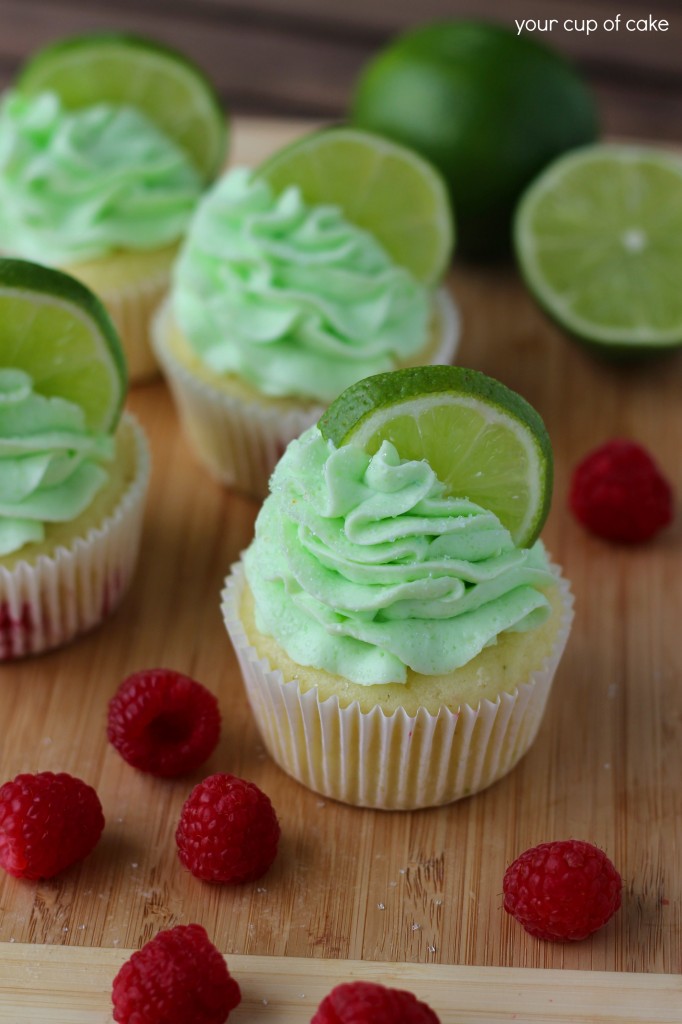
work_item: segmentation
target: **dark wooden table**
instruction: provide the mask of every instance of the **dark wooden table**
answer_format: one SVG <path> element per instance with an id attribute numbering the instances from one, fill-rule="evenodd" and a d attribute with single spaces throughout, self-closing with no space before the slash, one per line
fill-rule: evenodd
<path id="1" fill-rule="evenodd" d="M 587 75 L 597 95 L 606 134 L 682 141 L 682 14 L 678 0 L 618 0 L 515 0 L 395 0 L 147 0 L 144 4 L 131 0 L 0 0 L 0 88 L 10 83 L 26 56 L 52 39 L 73 33 L 105 28 L 143 33 L 181 49 L 207 70 L 226 105 L 236 112 L 338 118 L 344 116 L 353 82 L 365 62 L 391 35 L 419 22 L 457 16 L 472 16 L 495 20 L 514 28 L 515 19 L 559 19 L 551 34 L 535 32 L 535 36 L 572 57 Z M 626 31 L 625 20 L 651 17 L 669 21 L 668 31 Z M 600 24 L 620 11 L 622 18 L 620 30 L 608 32 Z M 574 29 L 591 18 L 601 26 L 589 34 Z M 567 17 L 575 23 L 572 32 L 562 27 Z"/>

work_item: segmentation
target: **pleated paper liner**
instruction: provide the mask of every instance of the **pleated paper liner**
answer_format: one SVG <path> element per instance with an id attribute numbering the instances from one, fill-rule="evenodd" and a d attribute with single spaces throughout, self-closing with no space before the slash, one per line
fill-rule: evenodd
<path id="1" fill-rule="evenodd" d="M 342 709 L 336 696 L 320 702 L 316 687 L 302 693 L 296 681 L 285 682 L 281 671 L 272 669 L 265 658 L 260 658 L 246 636 L 239 613 L 244 583 L 243 565 L 235 565 L 222 594 L 223 617 L 238 657 L 251 707 L 270 755 L 289 774 L 309 788 L 329 798 L 354 805 L 384 809 L 416 809 L 445 804 L 479 792 L 509 772 L 532 744 L 540 725 L 552 681 L 571 629 L 573 600 L 568 583 L 553 566 L 562 598 L 562 619 L 552 652 L 545 662 L 510 693 L 502 692 L 496 701 L 482 700 L 477 708 L 464 704 L 454 711 L 442 706 L 436 715 L 421 707 L 413 717 L 400 708 L 389 716 L 378 707 L 364 713 L 356 702 Z"/>
<path id="2" fill-rule="evenodd" d="M 59 546 L 52 555 L 42 555 L 32 564 L 19 560 L 13 568 L 0 567 L 0 662 L 46 651 L 64 644 L 100 623 L 114 610 L 125 592 L 133 574 L 138 555 L 145 500 L 150 474 L 150 460 L 146 439 L 137 421 L 125 412 L 121 425 L 134 433 L 136 474 L 109 515 L 82 537 L 77 537 L 67 546 Z"/>

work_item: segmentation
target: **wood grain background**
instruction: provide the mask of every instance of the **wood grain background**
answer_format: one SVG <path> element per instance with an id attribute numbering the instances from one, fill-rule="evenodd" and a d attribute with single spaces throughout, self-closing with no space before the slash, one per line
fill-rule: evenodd
<path id="1" fill-rule="evenodd" d="M 75 32 L 106 28 L 142 32 L 177 47 L 195 59 L 213 79 L 225 104 L 236 112 L 338 118 L 344 116 L 353 82 L 366 60 L 395 32 L 425 20 L 466 15 L 494 19 L 513 28 L 515 18 L 602 19 L 615 16 L 667 18 L 670 25 L 668 32 L 598 32 L 591 34 L 556 30 L 550 35 L 537 35 L 575 59 L 596 89 L 605 131 L 609 134 L 680 140 L 682 120 L 682 13 L 678 0 L 541 0 L 359 0 L 144 0 L 0 0 L 0 88 L 10 82 L 26 56 L 49 40 Z"/>
<path id="2" fill-rule="evenodd" d="M 0 877 L 0 941 L 131 948 L 176 923 L 202 922 L 221 949 L 228 953 L 452 964 L 672 973 L 682 972 L 682 736 L 680 612 L 682 605 L 682 517 L 653 543 L 637 548 L 615 547 L 588 535 L 566 511 L 570 470 L 587 451 L 610 436 L 633 436 L 653 450 L 679 495 L 682 491 L 680 408 L 682 352 L 631 367 L 600 362 L 546 321 L 512 270 L 453 270 L 450 283 L 463 315 L 463 338 L 457 361 L 496 376 L 534 403 L 547 423 L 557 460 L 554 505 L 544 534 L 549 549 L 573 583 L 578 614 L 537 741 L 513 773 L 483 794 L 444 808 L 414 813 L 364 811 L 322 800 L 285 776 L 266 756 L 247 705 L 234 655 L 221 621 L 217 600 L 224 575 L 251 538 L 258 505 L 216 486 L 195 462 L 180 432 L 167 389 L 159 382 L 134 390 L 129 402 L 150 436 L 154 465 L 141 560 L 133 588 L 109 623 L 61 651 L 0 669 L 0 780 L 24 771 L 63 770 L 80 775 L 98 789 L 108 823 L 102 841 L 90 858 L 53 881 L 36 884 Z M 218 695 L 223 716 L 222 742 L 208 764 L 191 779 L 170 782 L 146 777 L 127 766 L 105 741 L 106 702 L 128 672 L 164 664 L 199 678 Z M 573 836 L 595 842 L 611 856 L 624 877 L 623 907 L 607 927 L 585 942 L 565 945 L 539 942 L 526 934 L 502 909 L 501 884 L 505 868 L 522 850 L 543 840 Z M 180 868 L 173 837 L 181 806 L 194 782 L 218 769 L 250 777 L 270 795 L 282 821 L 283 842 L 276 864 L 261 882 L 238 888 L 205 885 Z M 234 159 L 251 163 L 301 130 L 301 126 L 236 123 Z"/>

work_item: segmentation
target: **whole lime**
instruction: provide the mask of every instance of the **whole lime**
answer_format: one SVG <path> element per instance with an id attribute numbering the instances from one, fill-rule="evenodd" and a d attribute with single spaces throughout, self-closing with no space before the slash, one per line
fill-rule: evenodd
<path id="1" fill-rule="evenodd" d="M 567 149 L 594 141 L 599 129 L 593 96 L 577 72 L 563 57 L 531 39 L 487 22 L 455 20 L 422 26 L 395 39 L 368 64 L 360 78 L 352 101 L 350 119 L 355 125 L 382 134 L 415 149 L 440 169 L 450 189 L 458 229 L 458 251 L 471 258 L 492 258 L 510 250 L 512 212 L 521 192 L 545 165 Z"/>

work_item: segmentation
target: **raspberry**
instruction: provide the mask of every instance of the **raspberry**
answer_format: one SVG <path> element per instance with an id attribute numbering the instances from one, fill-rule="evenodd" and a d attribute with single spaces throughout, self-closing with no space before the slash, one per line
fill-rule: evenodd
<path id="1" fill-rule="evenodd" d="M 241 995 L 238 984 L 230 975 L 224 958 L 210 941 L 204 928 L 196 923 L 163 931 L 134 954 L 122 966 L 113 982 L 112 999 L 114 1008 L 113 1019 L 120 1024 L 224 1024 L 232 1010 L 240 1003 Z"/>
<path id="2" fill-rule="evenodd" d="M 419 1001 L 412 993 L 367 982 L 355 982 L 338 985 L 321 1002 L 310 1024 L 399 1024 L 439 1024 L 439 1017 L 424 1003 Z"/>
<path id="3" fill-rule="evenodd" d="M 33 879 L 51 878 L 88 855 L 97 844 L 104 826 L 102 808 L 95 790 L 83 781 L 65 773 L 42 772 L 37 774 L 21 774 L 0 788 L 0 866 L 15 877 Z"/>
<path id="4" fill-rule="evenodd" d="M 524 852 L 507 869 L 503 880 L 504 908 L 533 936 L 546 940 L 563 941 L 584 939 L 605 924 L 620 907 L 622 883 L 620 875 L 606 855 L 592 844 L 576 839 L 541 844 Z"/>
<path id="5" fill-rule="evenodd" d="M 202 764 L 216 748 L 220 732 L 220 716 L 216 698 L 201 684 L 175 671 L 163 669 L 153 669 L 135 673 L 125 680 L 109 703 L 107 736 L 109 740 L 126 761 L 139 770 L 161 777 L 173 777 L 189 773 Z"/>
<path id="6" fill-rule="evenodd" d="M 608 442 L 592 452 L 578 465 L 573 475 L 569 499 L 570 506 L 578 520 L 595 534 L 609 540 L 627 543 L 635 543 L 647 541 L 673 519 L 673 496 L 671 487 L 645 449 L 632 441 L 617 439 Z"/>
<path id="7" fill-rule="evenodd" d="M 258 879 L 269 869 L 276 855 L 280 832 L 276 814 L 268 797 L 254 784 L 229 774 L 216 774 L 207 778 L 193 789 L 182 810 L 176 836 L 180 860 L 195 876 L 205 881 L 240 884 Z"/>

